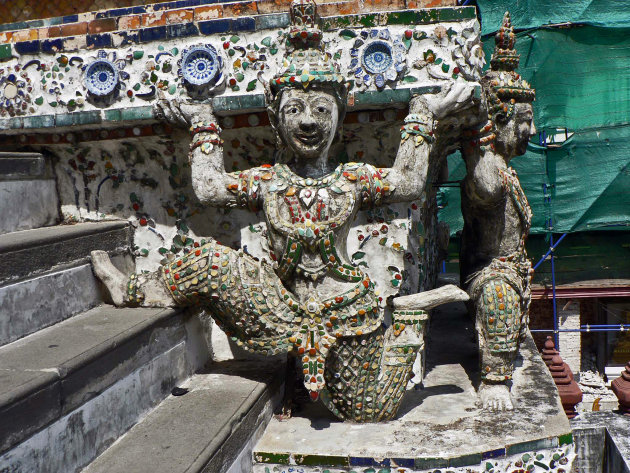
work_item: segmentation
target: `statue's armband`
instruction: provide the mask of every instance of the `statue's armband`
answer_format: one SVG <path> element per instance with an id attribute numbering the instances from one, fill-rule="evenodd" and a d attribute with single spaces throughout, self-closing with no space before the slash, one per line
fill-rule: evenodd
<path id="1" fill-rule="evenodd" d="M 386 179 L 389 170 L 385 168 L 380 168 L 367 164 L 362 164 L 356 170 L 357 177 L 360 185 L 361 205 L 361 209 L 369 209 L 381 205 L 383 202 L 384 198 L 388 196 L 394 192 L 394 187 Z"/>

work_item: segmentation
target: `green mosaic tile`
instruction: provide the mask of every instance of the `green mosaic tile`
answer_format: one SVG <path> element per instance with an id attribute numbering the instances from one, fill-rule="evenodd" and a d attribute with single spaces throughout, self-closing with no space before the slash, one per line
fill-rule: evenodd
<path id="1" fill-rule="evenodd" d="M 419 469 L 445 468 L 448 467 L 448 460 L 444 458 L 416 458 L 414 462 L 415 464 L 415 468 Z"/>
<path id="2" fill-rule="evenodd" d="M 536 451 L 543 449 L 553 448 L 555 445 L 554 439 L 550 438 L 545 438 L 526 442 L 524 442 L 508 446 L 506 450 L 506 454 L 509 455 L 517 454 Z"/>
<path id="3" fill-rule="evenodd" d="M 463 456 L 452 458 L 448 460 L 448 466 L 453 468 L 471 466 L 476 466 L 480 464 L 482 460 L 482 456 L 481 453 L 475 453 L 473 454 L 463 455 Z"/>
<path id="4" fill-rule="evenodd" d="M 294 455 L 294 460 L 296 465 L 313 466 L 337 466 L 346 467 L 350 466 L 349 457 L 339 456 L 310 455 Z"/>
<path id="5" fill-rule="evenodd" d="M 287 453 L 279 453 L 259 452 L 255 452 L 254 455 L 255 462 L 262 463 L 288 464 L 289 464 L 290 455 Z"/>
<path id="6" fill-rule="evenodd" d="M 242 96 L 229 96 L 215 97 L 213 100 L 213 109 L 217 111 L 252 110 L 261 110 L 265 108 L 265 99 L 263 94 L 249 94 Z"/>
<path id="7" fill-rule="evenodd" d="M 153 117 L 152 106 L 145 106 L 143 107 L 138 107 L 121 109 L 121 121 L 141 120 L 152 119 Z"/>
<path id="8" fill-rule="evenodd" d="M 82 125 L 100 123 L 102 122 L 101 113 L 100 111 L 86 111 L 80 112 L 73 113 L 73 119 L 75 125 Z"/>
<path id="9" fill-rule="evenodd" d="M 394 25 L 419 24 L 435 22 L 437 21 L 438 15 L 436 10 L 423 10 L 419 11 L 405 10 L 407 11 L 392 12 L 387 15 L 387 25 Z"/>
<path id="10" fill-rule="evenodd" d="M 0 119 L 0 130 L 18 129 L 23 128 L 23 119 L 20 117 L 15 117 L 11 118 L 5 119 Z"/>
<path id="11" fill-rule="evenodd" d="M 290 17 L 288 13 L 281 13 L 279 14 L 256 15 L 255 20 L 255 24 L 256 30 L 283 28 L 290 26 Z"/>
<path id="12" fill-rule="evenodd" d="M 55 127 L 55 115 L 41 115 L 39 116 L 24 117 L 24 123 L 23 127 L 26 128 L 36 129 L 40 128 Z"/>
<path id="13" fill-rule="evenodd" d="M 121 110 L 119 109 L 109 109 L 104 111 L 104 120 L 107 121 L 120 121 L 121 119 Z"/>
<path id="14" fill-rule="evenodd" d="M 9 58 L 12 56 L 12 49 L 11 44 L 4 44 L 0 45 L 0 59 L 4 59 Z"/>
<path id="15" fill-rule="evenodd" d="M 55 126 L 61 127 L 64 126 L 71 126 L 74 124 L 73 119 L 73 113 L 66 113 L 62 114 L 59 114 L 55 116 Z"/>
<path id="16" fill-rule="evenodd" d="M 378 21 L 379 15 L 375 14 L 363 14 L 365 15 L 360 15 L 357 19 L 357 23 L 358 23 L 363 27 L 371 27 L 378 26 L 379 22 Z"/>
<path id="17" fill-rule="evenodd" d="M 426 86 L 407 89 L 386 89 L 382 91 L 368 91 L 355 94 L 355 99 L 354 103 L 355 107 L 362 105 L 379 105 L 391 103 L 408 103 L 412 95 L 420 95 L 430 93 L 436 93 L 441 90 L 440 86 Z"/>
<path id="18" fill-rule="evenodd" d="M 425 9 L 419 10 L 407 10 L 385 13 L 373 13 L 326 17 L 323 19 L 322 26 L 323 31 L 330 31 L 352 27 L 370 27 L 390 25 L 418 25 L 435 23 L 440 22 L 451 22 L 462 21 L 476 18 L 476 14 L 475 7 L 456 7 L 452 8 Z"/>
<path id="19" fill-rule="evenodd" d="M 472 19 L 476 19 L 476 8 L 473 6 L 464 6 L 466 7 L 450 8 L 442 8 L 438 9 L 439 15 L 439 19 L 438 21 L 442 22 L 459 21 Z"/>
<path id="20" fill-rule="evenodd" d="M 573 437 L 572 433 L 569 433 L 558 437 L 558 442 L 559 446 L 561 446 L 568 445 L 573 443 Z"/>

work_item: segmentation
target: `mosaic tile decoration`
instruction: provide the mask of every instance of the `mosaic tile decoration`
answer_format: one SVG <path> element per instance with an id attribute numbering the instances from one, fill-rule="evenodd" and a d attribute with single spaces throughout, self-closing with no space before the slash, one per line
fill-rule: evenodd
<path id="1" fill-rule="evenodd" d="M 132 119 L 153 119 L 151 111 L 144 108 L 142 102 L 151 102 L 162 96 L 204 97 L 217 87 L 217 96 L 213 100 L 217 112 L 245 111 L 249 113 L 265 109 L 262 81 L 281 65 L 285 54 L 285 29 L 289 23 L 289 14 L 282 13 L 250 17 L 228 18 L 85 35 L 81 37 L 55 38 L 19 42 L 0 45 L 0 81 L 0 98 L 5 106 L 0 108 L 0 130 L 65 126 L 70 119 L 73 125 Z M 408 102 L 411 94 L 433 92 L 439 88 L 439 81 L 458 80 L 474 80 L 480 73 L 482 64 L 472 64 L 470 39 L 479 43 L 478 26 L 472 6 L 429 10 L 401 11 L 325 17 L 321 22 L 328 31 L 323 36 L 335 48 L 334 57 L 346 64 L 342 73 L 352 85 L 348 104 L 349 108 Z M 196 50 L 196 68 L 201 63 L 206 72 L 196 71 L 196 78 L 181 66 L 192 47 L 206 47 L 205 59 L 199 63 L 200 50 Z M 84 73 L 95 58 L 106 59 L 117 67 L 109 67 L 103 62 L 98 63 L 100 74 L 92 74 L 97 66 Z M 319 78 L 304 73 L 299 79 L 307 82 Z M 434 22 L 449 21 L 446 33 Z M 411 59 L 424 56 L 424 62 Z M 412 22 L 404 26 L 401 21 Z M 71 118 L 59 115 L 72 114 Z"/>
<path id="2" fill-rule="evenodd" d="M 227 0 L 182 0 L 157 3 L 149 0 L 88 0 L 80 2 L 66 0 L 34 2 L 30 0 L 13 0 L 8 7 L 0 8 L 0 32 L 5 31 L 30 30 L 19 39 L 37 39 L 40 32 L 36 28 L 42 28 L 43 37 L 64 36 L 63 32 L 77 35 L 77 30 L 88 29 L 88 23 L 92 20 L 105 20 L 98 23 L 89 23 L 90 29 L 112 31 L 111 25 L 116 23 L 107 20 L 124 17 L 123 23 L 131 25 L 160 22 L 161 14 L 157 17 L 152 14 L 176 10 L 180 11 L 165 16 L 164 20 L 177 18 L 192 19 L 194 10 L 195 20 L 233 16 L 288 12 L 291 0 L 262 0 L 239 3 L 232 3 Z M 359 0 L 346 0 L 338 2 L 320 2 L 325 17 L 336 14 L 354 14 L 362 12 L 404 9 L 429 8 L 458 5 L 456 0 L 372 0 L 359 3 Z M 229 3 L 224 8 L 221 3 Z"/>
<path id="3" fill-rule="evenodd" d="M 495 473 L 528 473 L 545 472 L 568 473 L 575 458 L 575 450 L 572 433 L 560 436 L 515 444 L 500 449 L 450 458 L 381 458 L 342 456 L 304 455 L 292 453 L 254 452 L 254 473 L 409 473 Z"/>

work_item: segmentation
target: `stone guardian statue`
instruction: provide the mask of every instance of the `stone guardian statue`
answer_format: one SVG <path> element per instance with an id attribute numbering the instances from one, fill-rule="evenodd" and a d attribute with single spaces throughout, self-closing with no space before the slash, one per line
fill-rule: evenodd
<path id="1" fill-rule="evenodd" d="M 468 171 L 462 185 L 462 212 L 464 220 L 460 258 L 462 286 L 469 292 L 470 306 L 474 312 L 480 348 L 481 378 L 479 392 L 482 408 L 492 410 L 512 410 L 513 404 L 510 394 L 510 384 L 520 340 L 526 335 L 530 297 L 531 264 L 526 255 L 525 244 L 531 222 L 531 210 L 515 171 L 507 165 L 513 157 L 524 154 L 530 137 L 536 132 L 533 122 L 532 102 L 536 92 L 515 72 L 520 59 L 514 49 L 515 35 L 507 12 L 502 25 L 495 37 L 496 46 L 491 61 L 491 68 L 482 79 L 482 105 L 487 107 L 489 120 L 477 129 L 465 131 L 462 146 L 462 153 Z"/>
<path id="2" fill-rule="evenodd" d="M 116 305 L 161 306 L 203 306 L 233 341 L 248 351 L 269 355 L 291 352 L 299 358 L 305 387 L 313 400 L 320 398 L 338 418 L 360 422 L 373 422 L 391 419 L 396 413 L 412 371 L 415 356 L 423 344 L 421 327 L 427 315 L 423 310 L 395 310 L 393 325 L 386 330 L 373 283 L 360 267 L 351 265 L 346 249 L 347 234 L 359 210 L 390 203 L 412 201 L 421 197 L 426 183 L 430 154 L 439 141 L 432 135 L 437 119 L 471 104 L 473 87 L 447 87 L 439 97 L 412 99 L 402 132 L 399 150 L 392 168 L 379 168 L 363 163 L 330 164 L 328 151 L 343 120 L 349 87 L 331 55 L 322 50 L 322 34 L 316 25 L 314 2 L 294 2 L 291 9 L 292 27 L 287 38 L 294 50 L 286 59 L 284 68 L 267 84 L 268 113 L 277 138 L 276 163 L 237 172 L 225 172 L 220 128 L 209 103 L 160 102 L 156 109 L 165 119 L 191 128 L 190 156 L 193 187 L 201 203 L 221 207 L 239 207 L 262 213 L 268 226 L 269 262 L 207 239 L 191 252 L 151 273 L 126 276 L 116 270 L 103 252 L 92 253 L 94 272 L 105 283 Z"/>

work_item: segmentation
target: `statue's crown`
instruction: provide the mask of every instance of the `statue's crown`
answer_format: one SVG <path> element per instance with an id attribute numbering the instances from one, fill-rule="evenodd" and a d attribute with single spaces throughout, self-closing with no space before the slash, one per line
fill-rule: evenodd
<path id="1" fill-rule="evenodd" d="M 305 88 L 312 84 L 330 83 L 341 86 L 346 84 L 339 66 L 333 59 L 331 55 L 324 50 L 322 43 L 322 33 L 318 25 L 317 7 L 313 0 L 294 0 L 291 6 L 290 13 L 292 25 L 288 34 L 287 40 L 292 49 L 291 53 L 284 60 L 281 70 L 270 81 L 271 90 L 275 93 L 285 87 L 296 87 L 301 86 Z"/>
<path id="2" fill-rule="evenodd" d="M 495 48 L 491 61 L 491 68 L 483 76 L 481 83 L 486 95 L 490 117 L 493 121 L 502 120 L 509 120 L 513 113 L 515 103 L 531 103 L 535 98 L 535 90 L 515 71 L 519 64 L 519 56 L 514 48 L 515 42 L 515 36 L 510 17 L 509 12 L 505 12 L 502 25 L 495 35 Z"/>
<path id="3" fill-rule="evenodd" d="M 497 32 L 495 36 L 495 49 L 491 61 L 491 70 L 486 73 L 486 78 L 493 90 L 493 92 L 502 101 L 532 102 L 535 98 L 535 91 L 527 81 L 523 80 L 519 74 L 515 72 L 519 64 L 519 56 L 514 48 L 515 42 L 515 36 L 509 12 L 505 12 L 502 25 Z"/>

